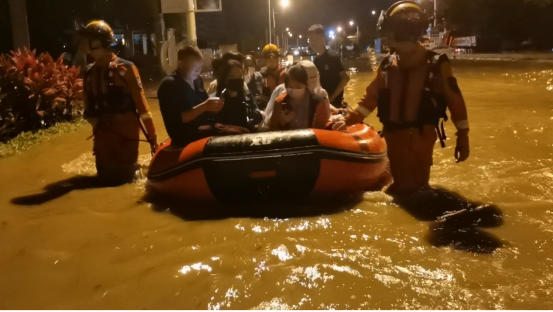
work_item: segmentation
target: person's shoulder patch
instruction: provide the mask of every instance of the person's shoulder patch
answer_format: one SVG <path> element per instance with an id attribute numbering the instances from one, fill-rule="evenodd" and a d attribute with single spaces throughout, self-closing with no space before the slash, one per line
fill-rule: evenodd
<path id="1" fill-rule="evenodd" d="M 461 91 L 458 85 L 457 79 L 454 77 L 449 77 L 447 80 L 449 88 L 454 92 L 459 94 Z"/>

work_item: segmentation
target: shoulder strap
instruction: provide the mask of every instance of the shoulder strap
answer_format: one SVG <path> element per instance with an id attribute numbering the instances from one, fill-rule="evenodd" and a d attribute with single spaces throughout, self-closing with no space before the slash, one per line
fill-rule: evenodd
<path id="1" fill-rule="evenodd" d="M 95 64 L 96 63 L 90 63 L 92 64 L 88 64 L 86 67 L 85 75 L 86 74 L 90 72 L 88 71 L 91 71 L 93 67 Z"/>
<path id="2" fill-rule="evenodd" d="M 434 80 L 435 76 L 439 73 L 439 65 L 440 67 L 441 63 L 440 61 L 439 63 L 440 55 L 434 51 L 428 50 L 426 54 L 427 59 L 429 64 L 427 75 L 425 83 L 425 90 L 433 93 L 434 85 Z"/>
<path id="3" fill-rule="evenodd" d="M 389 71 L 393 63 L 396 59 L 396 54 L 389 54 L 389 55 L 385 57 L 381 63 L 382 71 L 382 73 L 384 77 L 384 81 L 385 89 L 389 88 L 388 87 L 388 83 Z"/>

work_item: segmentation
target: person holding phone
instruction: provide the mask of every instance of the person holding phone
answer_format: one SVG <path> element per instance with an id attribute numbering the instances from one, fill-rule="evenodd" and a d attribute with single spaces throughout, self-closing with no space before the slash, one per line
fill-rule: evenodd
<path id="1" fill-rule="evenodd" d="M 174 146 L 184 146 L 202 137 L 198 129 L 205 121 L 209 113 L 218 113 L 224 108 L 224 101 L 217 98 L 210 98 L 205 90 L 203 80 L 200 75 L 202 69 L 203 59 L 201 52 L 198 48 L 191 46 L 187 46 L 178 52 L 178 66 L 176 71 L 164 79 L 159 88 L 158 93 L 160 108 L 166 128 Z"/>

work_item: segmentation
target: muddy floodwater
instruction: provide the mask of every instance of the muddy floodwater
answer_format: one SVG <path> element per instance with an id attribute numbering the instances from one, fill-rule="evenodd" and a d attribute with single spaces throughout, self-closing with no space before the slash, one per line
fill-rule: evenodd
<path id="1" fill-rule="evenodd" d="M 431 204 L 421 200 L 415 205 L 398 205 L 382 192 L 366 193 L 362 202 L 331 214 L 294 218 L 231 218 L 219 220 L 191 221 L 143 201 L 145 181 L 116 188 L 98 188 L 86 178 L 73 177 L 94 174 L 94 163 L 91 153 L 90 128 L 52 139 L 21 154 L 0 161 L 0 307 L 6 309 L 315 309 L 553 309 L 553 64 L 533 62 L 465 62 L 453 64 L 468 104 L 471 129 L 471 157 L 467 163 L 456 164 L 454 160 L 454 130 L 450 121 L 446 128 L 450 136 L 445 149 L 436 148 L 431 182 L 452 200 Z M 353 75 L 347 90 L 347 100 L 354 103 L 361 97 L 372 73 L 362 72 Z M 155 98 L 150 100 L 161 139 L 166 137 Z M 141 161 L 148 164 L 148 147 L 143 145 Z M 374 116 L 368 120 L 379 128 Z"/>

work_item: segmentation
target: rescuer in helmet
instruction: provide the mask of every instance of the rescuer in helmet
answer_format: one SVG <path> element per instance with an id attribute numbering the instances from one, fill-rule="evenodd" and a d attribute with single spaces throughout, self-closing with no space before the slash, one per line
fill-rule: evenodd
<path id="1" fill-rule="evenodd" d="M 154 151 L 157 145 L 157 135 L 138 71 L 134 64 L 118 57 L 110 51 L 110 47 L 115 40 L 112 29 L 106 22 L 98 20 L 89 23 L 80 33 L 81 39 L 88 41 L 88 54 L 94 59 L 94 63 L 89 65 L 85 73 L 84 82 L 85 107 L 84 116 L 93 126 L 94 140 L 94 151 L 98 176 L 110 184 L 120 184 L 130 182 L 134 179 L 138 167 L 137 163 L 139 152 L 140 128 Z"/>
<path id="2" fill-rule="evenodd" d="M 262 68 L 260 72 L 263 77 L 263 88 L 259 106 L 265 108 L 273 92 L 277 86 L 284 83 L 285 79 L 285 72 L 281 62 L 279 48 L 273 44 L 269 44 L 264 47 L 263 52 L 264 57 L 266 66 Z"/>
<path id="3" fill-rule="evenodd" d="M 452 121 L 457 129 L 457 137 L 454 155 L 457 162 L 464 162 L 469 156 L 469 127 L 467 111 L 461 91 L 453 74 L 448 57 L 425 49 L 418 41 L 422 34 L 429 25 L 427 16 L 422 8 L 414 1 L 400 1 L 391 6 L 381 17 L 378 23 L 379 36 L 385 36 L 393 52 L 382 61 L 372 81 L 366 90 L 366 95 L 355 110 L 348 117 L 348 123 L 361 122 L 377 108 L 378 117 L 384 126 L 383 134 L 387 142 L 391 173 L 395 181 L 387 191 L 392 194 L 411 192 L 429 185 L 430 171 L 433 161 L 433 151 L 437 138 L 445 147 L 445 135 L 442 122 L 448 120 L 447 109 L 450 113 Z"/>

